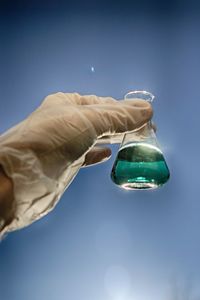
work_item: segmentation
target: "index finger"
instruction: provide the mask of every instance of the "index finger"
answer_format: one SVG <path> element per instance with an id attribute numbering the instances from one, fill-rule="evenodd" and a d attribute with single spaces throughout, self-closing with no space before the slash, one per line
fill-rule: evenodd
<path id="1" fill-rule="evenodd" d="M 70 95 L 71 103 L 72 104 L 81 105 L 85 105 L 102 104 L 107 104 L 105 103 L 114 104 L 118 102 L 118 101 L 111 97 L 104 97 L 93 95 L 84 95 L 76 94 L 76 97 L 73 97 L 73 94 Z M 70 94 L 66 94 L 67 97 Z"/>

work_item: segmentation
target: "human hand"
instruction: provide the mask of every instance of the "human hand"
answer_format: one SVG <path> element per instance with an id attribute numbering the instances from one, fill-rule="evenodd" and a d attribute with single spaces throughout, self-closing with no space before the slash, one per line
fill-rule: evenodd
<path id="1" fill-rule="evenodd" d="M 45 98 L 41 105 L 26 119 L 8 131 L 0 137 L 0 164 L 3 166 L 6 173 L 13 181 L 16 206 L 15 216 L 11 223 L 6 227 L 6 231 L 11 231 L 25 226 L 45 215 L 53 208 L 66 188 L 71 182 L 81 167 L 103 161 L 111 155 L 110 148 L 96 148 L 95 146 L 103 142 L 110 143 L 120 141 L 125 132 L 132 131 L 142 127 L 149 121 L 152 116 L 152 110 L 150 104 L 143 100 L 134 99 L 134 101 L 129 100 L 117 101 L 109 97 L 99 97 L 92 95 L 82 96 L 76 93 L 72 94 L 56 93 Z"/>

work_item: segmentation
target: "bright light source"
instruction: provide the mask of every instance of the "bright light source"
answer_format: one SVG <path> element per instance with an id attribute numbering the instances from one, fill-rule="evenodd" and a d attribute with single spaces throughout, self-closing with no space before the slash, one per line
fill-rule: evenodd
<path id="1" fill-rule="evenodd" d="M 114 265 L 109 268 L 106 273 L 105 278 L 105 287 L 107 291 L 107 292 L 112 299 L 119 300 L 123 300 L 130 296 L 131 281 L 129 272 L 122 266 Z"/>
<path id="2" fill-rule="evenodd" d="M 93 66 L 91 66 L 91 72 L 93 72 L 94 74 L 95 70 Z"/>

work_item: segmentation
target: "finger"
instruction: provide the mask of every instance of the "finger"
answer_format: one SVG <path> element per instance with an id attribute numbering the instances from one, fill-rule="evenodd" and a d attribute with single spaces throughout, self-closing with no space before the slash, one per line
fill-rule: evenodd
<path id="1" fill-rule="evenodd" d="M 93 125 L 96 131 L 98 138 L 99 138 L 105 135 L 119 134 L 125 132 L 132 131 L 141 127 L 147 123 L 151 118 L 153 113 L 151 105 L 147 102 L 143 100 L 139 100 L 135 101 L 128 100 L 128 105 L 126 101 L 119 101 L 117 105 L 92 105 L 87 108 L 85 107 L 84 113 L 89 120 Z"/>
<path id="2" fill-rule="evenodd" d="M 95 145 L 99 145 L 112 144 L 121 144 L 123 140 L 125 133 L 120 133 L 122 134 L 116 134 L 106 135 L 102 137 L 98 138 Z"/>
<path id="3" fill-rule="evenodd" d="M 43 101 L 41 105 L 42 106 L 51 106 L 56 104 L 77 105 L 82 105 L 101 104 L 111 103 L 113 104 L 117 102 L 119 102 L 118 101 L 111 97 L 99 97 L 95 95 L 81 95 L 77 93 L 69 93 L 57 92 L 59 93 L 52 94 L 47 96 Z"/>
<path id="4" fill-rule="evenodd" d="M 62 92 L 56 92 L 58 93 L 51 94 L 46 97 L 45 97 L 40 106 L 40 108 L 55 106 L 60 105 L 70 105 L 74 103 L 80 96 L 79 94 L 75 93 L 70 93 L 66 94 Z"/>
<path id="5" fill-rule="evenodd" d="M 118 102 L 118 101 L 111 97 L 101 97 L 94 95 L 79 95 L 79 97 L 74 97 L 73 102 L 74 104 L 79 105 L 85 105 L 102 104 L 107 104 L 105 103 L 114 104 Z"/>
<path id="6" fill-rule="evenodd" d="M 40 108 L 45 106 L 46 107 L 57 105 L 84 105 L 103 104 L 112 104 L 114 105 L 122 101 L 120 100 L 118 101 L 111 97 L 102 97 L 94 95 L 81 95 L 77 93 L 70 93 L 56 92 L 58 93 L 51 94 L 46 97 L 45 98 L 42 102 L 40 106 Z M 124 104 L 133 105 L 130 103 L 134 103 L 134 107 L 135 105 L 136 107 L 141 100 L 139 99 L 135 99 L 133 100 L 123 100 Z"/>
<path id="7" fill-rule="evenodd" d="M 111 149 L 106 147 L 96 147 L 96 146 L 86 154 L 85 161 L 82 167 L 90 166 L 95 164 L 103 162 L 109 159 L 111 155 Z"/>
<path id="8" fill-rule="evenodd" d="M 144 106 L 145 108 L 147 101 L 145 100 L 143 100 L 136 98 L 133 100 L 128 99 L 124 100 L 115 100 L 114 98 L 110 97 L 101 97 L 94 95 L 87 95 L 81 96 L 80 94 L 78 99 L 78 97 L 74 98 L 74 102 L 79 105 L 88 105 L 101 104 L 99 105 L 107 104 L 111 104 L 116 105 L 123 102 L 124 106 L 125 104 L 138 107 Z M 72 93 L 71 95 L 73 95 Z"/>

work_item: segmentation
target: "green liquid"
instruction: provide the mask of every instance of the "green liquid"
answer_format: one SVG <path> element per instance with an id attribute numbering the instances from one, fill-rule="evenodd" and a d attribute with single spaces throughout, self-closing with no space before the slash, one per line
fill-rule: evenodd
<path id="1" fill-rule="evenodd" d="M 127 145 L 120 149 L 112 170 L 111 177 L 114 182 L 121 187 L 128 189 L 144 189 L 155 188 L 159 186 L 164 184 L 169 178 L 170 174 L 162 152 L 156 147 L 148 144 L 142 143 L 132 143 Z"/>

